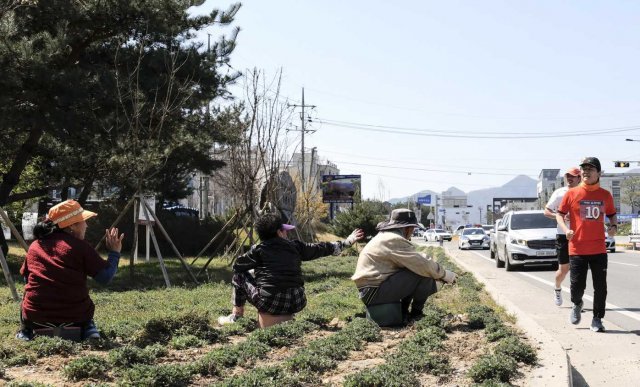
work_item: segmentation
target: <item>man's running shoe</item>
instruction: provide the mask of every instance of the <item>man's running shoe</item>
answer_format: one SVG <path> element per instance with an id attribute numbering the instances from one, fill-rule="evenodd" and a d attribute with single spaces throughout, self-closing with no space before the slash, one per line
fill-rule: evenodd
<path id="1" fill-rule="evenodd" d="M 595 316 L 592 320 L 590 329 L 595 332 L 605 332 L 605 327 L 603 326 L 601 318 L 595 318 Z"/>
<path id="2" fill-rule="evenodd" d="M 570 316 L 570 322 L 575 325 L 579 324 L 581 319 L 581 315 L 583 304 L 583 302 L 580 302 L 580 304 L 573 304 Z"/>
<path id="3" fill-rule="evenodd" d="M 218 324 L 221 325 L 227 325 L 235 323 L 240 316 L 238 316 L 232 313 L 232 314 L 225 316 L 220 316 L 218 319 Z"/>
<path id="4" fill-rule="evenodd" d="M 561 306 L 563 302 L 562 295 L 562 290 L 560 289 L 555 289 L 555 293 L 554 300 L 556 306 Z"/>

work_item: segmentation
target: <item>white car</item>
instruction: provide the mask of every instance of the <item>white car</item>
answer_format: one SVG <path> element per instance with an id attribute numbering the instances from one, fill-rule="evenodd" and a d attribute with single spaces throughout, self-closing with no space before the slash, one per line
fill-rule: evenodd
<path id="1" fill-rule="evenodd" d="M 463 229 L 459 237 L 458 242 L 458 249 L 469 249 L 474 248 L 489 249 L 489 236 L 486 234 L 484 229 L 479 227 L 472 228 L 467 228 Z"/>
<path id="2" fill-rule="evenodd" d="M 439 241 L 440 236 L 443 240 L 452 241 L 452 234 L 442 229 L 429 229 L 425 231 L 424 236 L 424 240 L 427 241 L 431 241 L 435 242 Z"/>
<path id="3" fill-rule="evenodd" d="M 557 255 L 555 247 L 557 224 L 555 220 L 545 217 L 543 210 L 533 210 L 531 211 L 511 211 L 505 214 L 496 232 L 496 251 L 495 258 L 497 267 L 506 267 L 506 271 L 512 271 L 518 266 L 522 266 L 526 264 L 550 264 L 557 267 Z"/>

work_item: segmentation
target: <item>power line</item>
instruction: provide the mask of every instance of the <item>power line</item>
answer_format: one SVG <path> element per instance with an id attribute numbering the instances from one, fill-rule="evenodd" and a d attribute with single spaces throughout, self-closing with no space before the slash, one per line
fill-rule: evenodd
<path id="1" fill-rule="evenodd" d="M 500 173 L 478 172 L 466 171 L 446 170 L 425 168 L 407 167 L 390 166 L 386 165 L 373 164 L 357 163 L 342 161 L 334 161 L 337 163 L 342 164 L 364 166 L 392 169 L 410 170 L 419 171 L 434 172 L 449 173 L 453 173 L 471 175 L 477 175 L 500 176 L 513 176 L 513 173 Z M 537 177 L 537 175 L 525 175 L 531 177 Z"/>
<path id="2" fill-rule="evenodd" d="M 543 138 L 574 137 L 589 135 L 605 134 L 627 132 L 640 130 L 640 126 L 636 126 L 604 129 L 557 132 L 551 134 L 536 132 L 503 132 L 461 131 L 411 128 L 392 126 L 376 125 L 324 119 L 319 119 L 321 123 L 331 126 L 347 128 L 366 131 L 432 137 L 457 138 L 494 139 L 520 139 Z"/>

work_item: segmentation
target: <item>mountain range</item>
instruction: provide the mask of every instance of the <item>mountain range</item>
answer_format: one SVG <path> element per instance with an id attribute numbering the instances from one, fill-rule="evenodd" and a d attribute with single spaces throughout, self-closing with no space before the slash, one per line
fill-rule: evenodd
<path id="1" fill-rule="evenodd" d="M 531 178 L 525 175 L 519 175 L 501 186 L 471 191 L 467 193 L 455 187 L 451 187 L 444 191 L 453 196 L 459 196 L 466 195 L 468 204 L 473 206 L 477 215 L 478 207 L 482 208 L 483 218 L 488 204 L 492 204 L 493 198 L 500 197 L 537 197 L 537 180 Z M 400 202 L 404 202 L 417 197 L 422 197 L 431 193 L 433 199 L 437 195 L 442 197 L 442 192 L 437 192 L 430 190 L 422 190 L 413 195 L 401 198 L 394 198 L 389 200 L 390 203 L 395 204 Z"/>

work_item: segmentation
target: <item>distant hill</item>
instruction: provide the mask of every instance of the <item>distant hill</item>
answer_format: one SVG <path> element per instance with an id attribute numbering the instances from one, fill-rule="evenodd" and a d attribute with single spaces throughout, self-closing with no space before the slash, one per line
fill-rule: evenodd
<path id="1" fill-rule="evenodd" d="M 395 204 L 405 202 L 411 198 L 412 200 L 416 200 L 417 197 L 422 197 L 431 193 L 432 201 L 434 201 L 436 196 L 441 194 L 434 191 L 428 190 L 423 190 L 413 195 L 400 198 L 393 198 L 387 201 L 390 202 L 388 203 Z"/>
<path id="2" fill-rule="evenodd" d="M 520 175 L 499 187 L 495 187 L 472 191 L 466 193 L 468 204 L 472 205 L 475 209 L 472 213 L 471 219 L 476 221 L 479 214 L 478 205 L 483 209 L 482 213 L 484 218 L 487 205 L 492 203 L 494 197 L 537 197 L 537 180 L 525 175 Z M 429 190 L 423 190 L 413 195 L 401 198 L 390 199 L 389 202 L 393 204 L 406 201 L 410 198 L 413 199 L 418 196 L 423 196 L 430 193 L 434 197 L 442 194 Z M 444 191 L 456 196 L 465 195 L 465 192 L 455 187 L 451 187 Z"/>
<path id="3" fill-rule="evenodd" d="M 475 208 L 476 212 L 479 205 L 481 206 L 484 219 L 487 204 L 491 204 L 494 197 L 537 197 L 537 180 L 536 180 L 524 175 L 519 175 L 510 181 L 499 187 L 470 191 L 467 195 L 467 202 Z"/>

